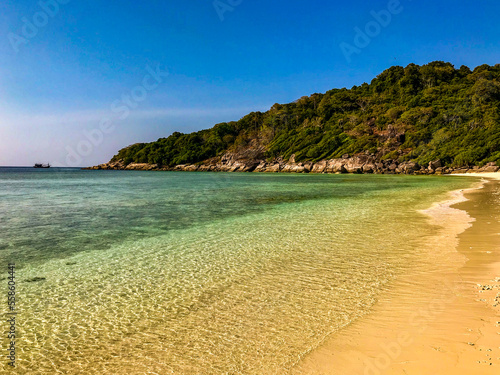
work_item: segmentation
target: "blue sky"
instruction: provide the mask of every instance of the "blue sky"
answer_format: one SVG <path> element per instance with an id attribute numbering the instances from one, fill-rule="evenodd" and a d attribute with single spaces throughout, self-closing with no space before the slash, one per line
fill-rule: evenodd
<path id="1" fill-rule="evenodd" d="M 15 0 L 3 0 L 0 4 L 0 165 L 31 165 L 35 162 L 50 162 L 56 165 L 93 165 L 107 161 L 121 148 L 133 143 L 152 141 L 176 131 L 189 132 L 210 127 L 218 122 L 236 120 L 254 110 L 266 110 L 273 104 L 290 102 L 302 96 L 339 87 L 351 87 L 368 81 L 391 65 L 423 64 L 436 60 L 449 61 L 458 67 L 463 64 L 472 68 L 483 63 L 493 65 L 499 63 L 500 3 L 492 0 L 473 2 L 415 0 L 359 1 L 232 0 L 150 1 Z M 143 82 L 156 69 L 163 73 L 154 88 L 144 89 Z M 361 44 L 355 44 L 356 28 L 372 34 Z M 340 46 L 343 43 L 358 49 L 347 59 Z M 123 94 L 129 97 L 128 111 L 115 109 L 123 106 Z M 107 132 L 102 131 L 101 124 L 107 121 Z M 373 12 L 382 15 L 378 22 Z"/>

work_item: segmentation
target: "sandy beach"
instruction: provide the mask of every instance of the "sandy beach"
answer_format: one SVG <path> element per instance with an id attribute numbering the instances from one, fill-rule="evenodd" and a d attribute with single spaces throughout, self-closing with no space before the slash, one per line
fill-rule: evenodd
<path id="1" fill-rule="evenodd" d="M 500 232 L 499 214 L 500 173 L 489 173 L 469 174 L 465 176 L 482 177 L 483 184 L 477 188 L 455 193 L 449 202 L 443 202 L 427 210 L 431 221 L 443 228 L 440 234 L 432 238 L 434 252 L 429 254 L 430 260 L 436 254 L 448 256 L 447 266 L 440 266 L 425 273 L 407 275 L 379 300 L 372 313 L 338 333 L 331 336 L 318 348 L 307 355 L 294 369 L 294 374 L 361 374 L 365 375 L 428 374 L 499 374 L 500 370 Z"/>

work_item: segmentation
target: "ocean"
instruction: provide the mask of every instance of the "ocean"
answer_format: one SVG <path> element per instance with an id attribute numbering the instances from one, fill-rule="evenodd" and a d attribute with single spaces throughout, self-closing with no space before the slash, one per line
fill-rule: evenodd
<path id="1" fill-rule="evenodd" d="M 12 371 L 4 359 L 0 364 L 1 373 L 49 374 L 284 374 L 328 337 L 369 313 L 382 292 L 390 289 L 399 276 L 450 260 L 432 252 L 426 239 L 439 233 L 440 228 L 420 211 L 449 198 L 449 191 L 471 187 L 475 180 L 467 177 L 379 175 L 331 175 L 109 171 L 86 171 L 75 169 L 0 168 L 0 264 L 2 268 L 0 290 L 7 296 L 7 263 L 16 264 L 16 369 Z M 2 349 L 7 348 L 7 340 L 4 334 Z M 7 313 L 7 303 L 2 303 L 2 310 Z"/>

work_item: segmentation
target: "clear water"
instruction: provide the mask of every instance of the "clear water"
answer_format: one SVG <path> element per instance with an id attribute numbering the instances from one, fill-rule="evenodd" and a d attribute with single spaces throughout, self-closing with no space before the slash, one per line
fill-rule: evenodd
<path id="1" fill-rule="evenodd" d="M 427 252 L 424 239 L 437 231 L 418 210 L 428 208 L 433 202 L 446 199 L 448 191 L 471 186 L 469 178 L 399 176 L 253 174 L 111 171 L 83 171 L 72 169 L 53 169 L 47 170 L 0 168 L 0 252 L 3 288 L 6 294 L 7 261 L 17 264 L 18 320 L 17 373 L 28 374 L 284 374 L 305 354 L 315 347 L 327 336 L 367 313 L 381 292 L 399 275 L 418 265 Z M 8 371 L 6 360 L 1 360 L 0 371 Z"/>

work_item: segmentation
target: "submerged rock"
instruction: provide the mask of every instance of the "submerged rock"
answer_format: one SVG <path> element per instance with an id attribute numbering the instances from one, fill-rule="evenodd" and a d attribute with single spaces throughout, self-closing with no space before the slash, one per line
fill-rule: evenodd
<path id="1" fill-rule="evenodd" d="M 36 277 L 28 279 L 24 280 L 27 282 L 37 282 L 44 281 L 47 279 L 44 277 Z"/>

